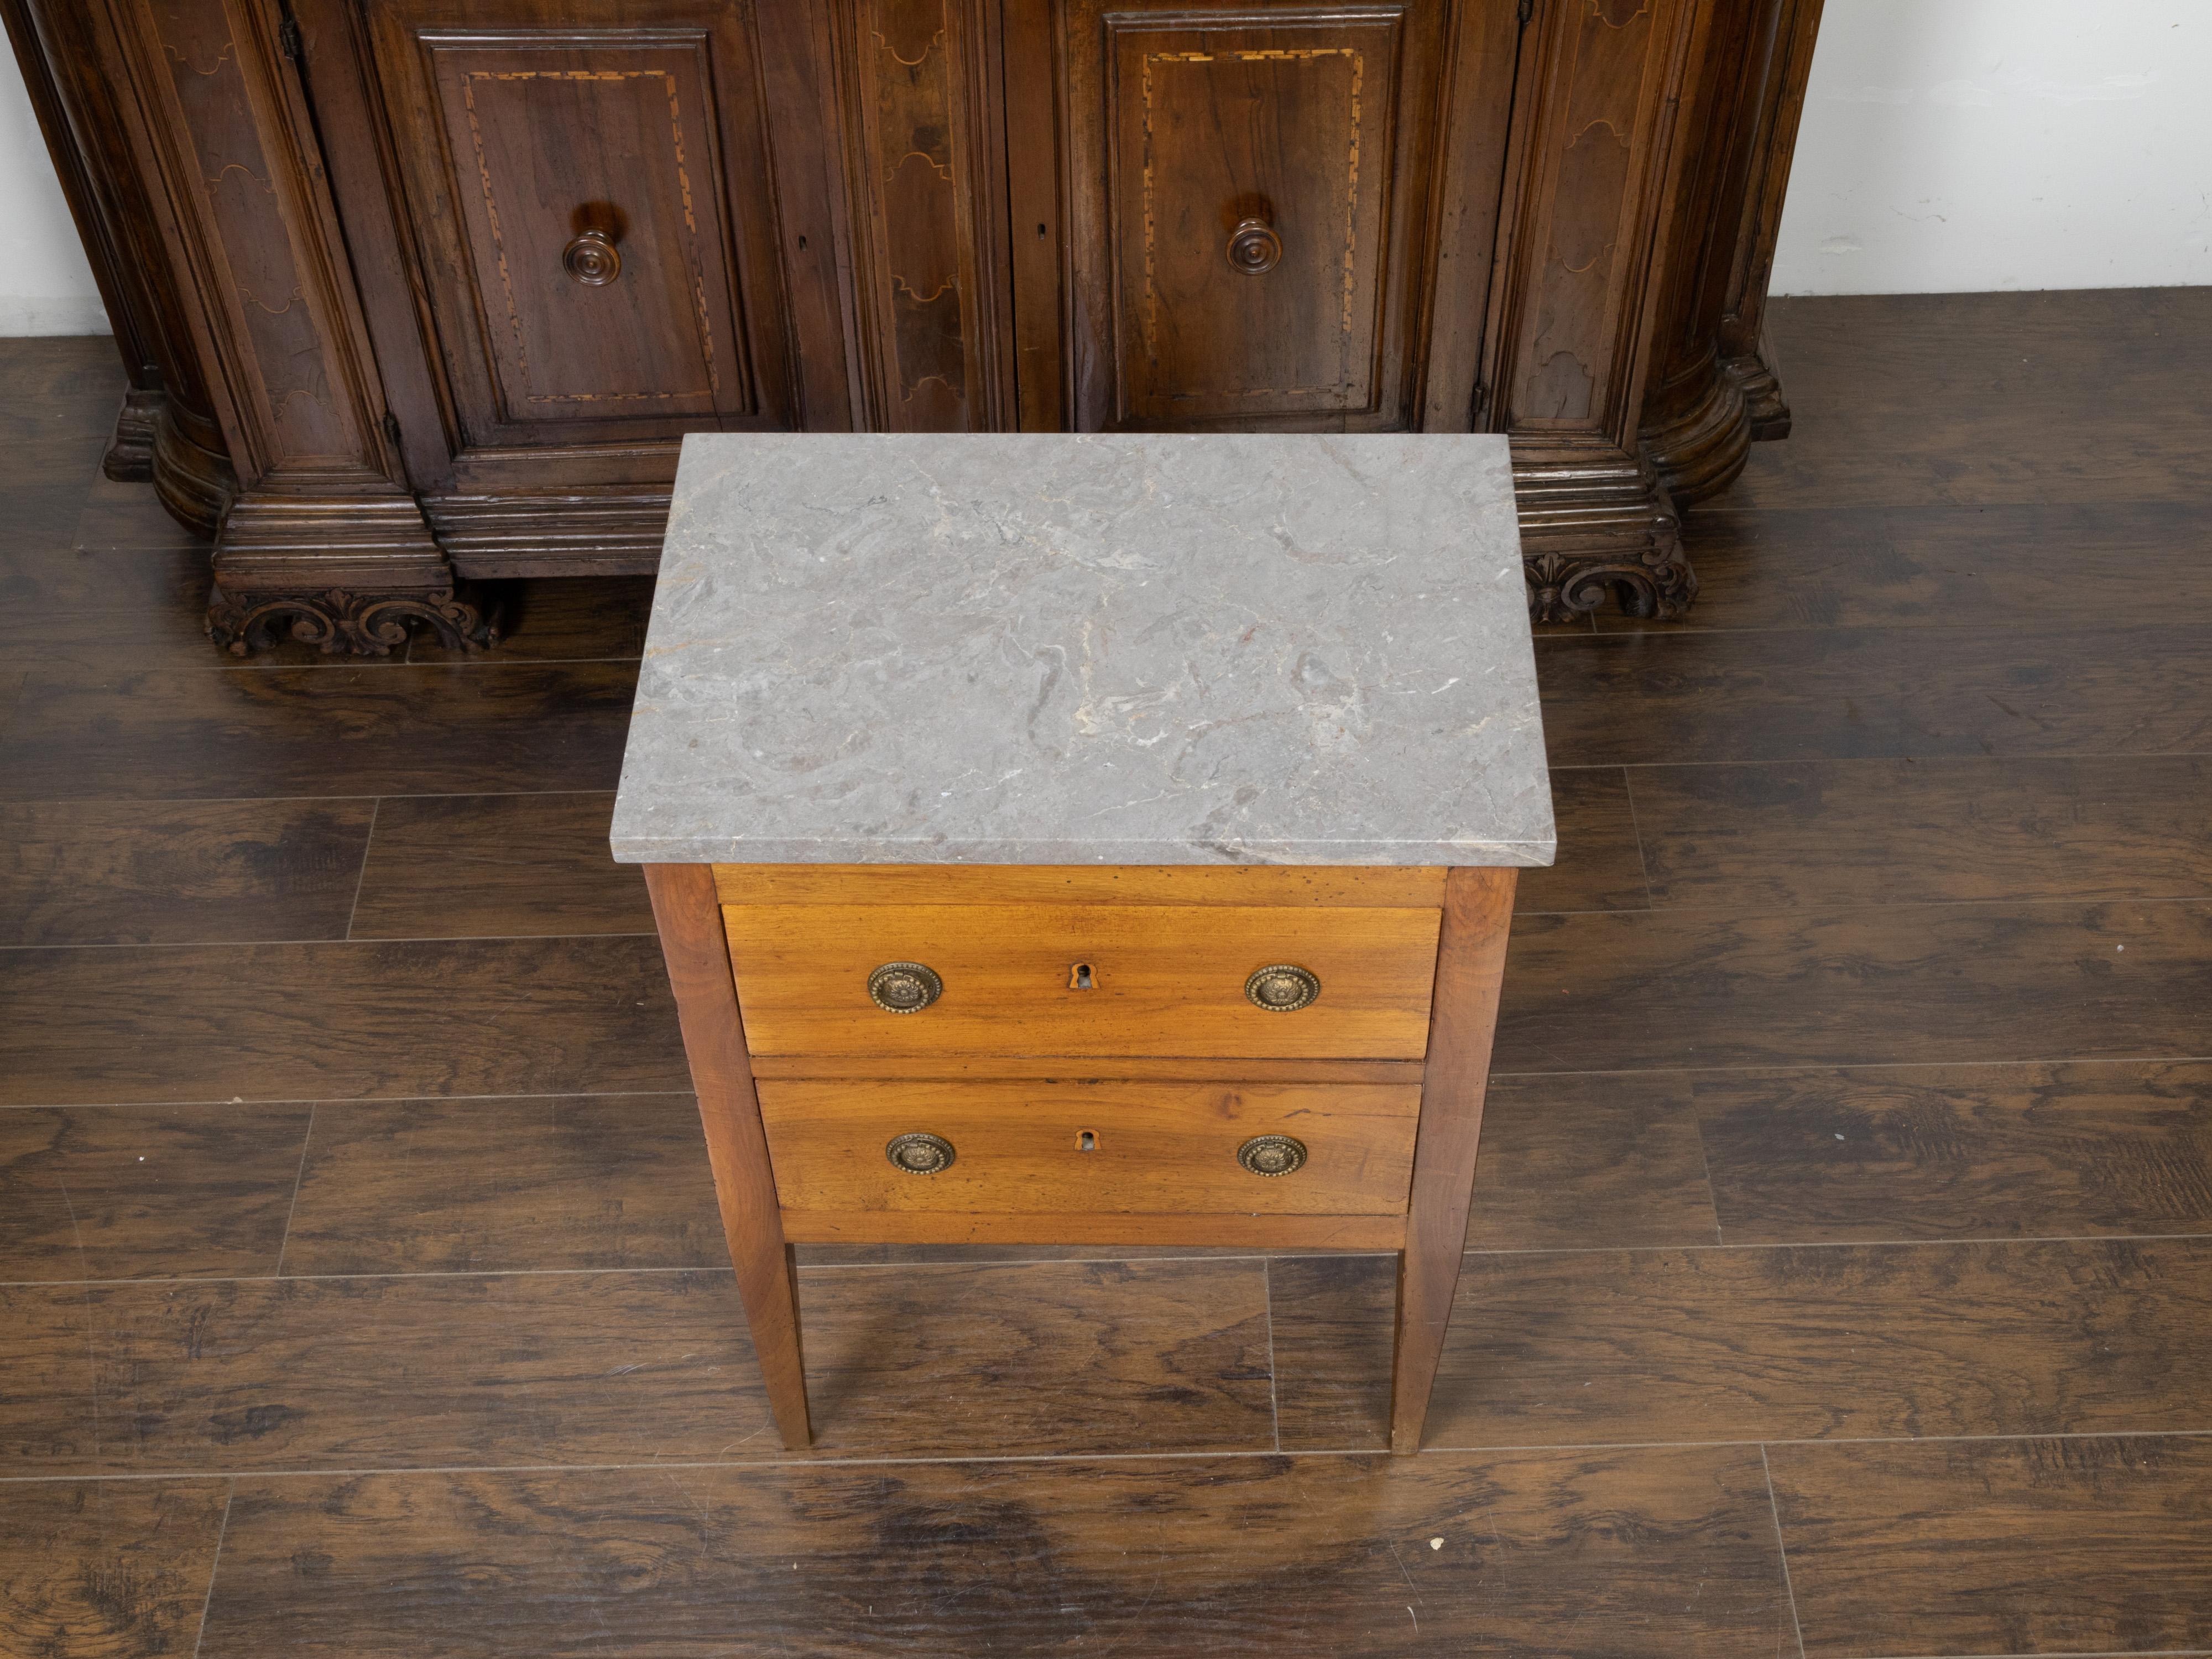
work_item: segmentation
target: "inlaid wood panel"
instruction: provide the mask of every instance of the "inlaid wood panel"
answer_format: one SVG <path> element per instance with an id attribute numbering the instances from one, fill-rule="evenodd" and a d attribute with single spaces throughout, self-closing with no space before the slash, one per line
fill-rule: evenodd
<path id="1" fill-rule="evenodd" d="M 1109 7 L 1096 0 L 1066 0 L 1060 143 L 1067 179 L 1073 421 L 1077 429 L 1328 425 L 1331 429 L 1396 429 L 1417 423 L 1412 345 L 1428 262 L 1425 213 L 1438 135 L 1431 112 L 1445 52 L 1444 8 L 1425 0 L 1356 9 L 1280 4 L 1262 11 L 1194 0 Z"/>
<path id="2" fill-rule="evenodd" d="M 1208 1652 L 1231 1659 L 1277 1659 L 1284 1653 L 1557 1655 L 1562 1659 L 1765 1659 L 1796 1650 L 1762 1470 L 1755 1451 L 1698 1449 L 1387 1459 L 1228 1458 L 717 1471 L 679 1468 L 241 1480 L 209 1611 L 204 1658 L 412 1659 L 429 1650 L 580 1659 L 617 1641 L 633 1652 L 676 1656 L 757 1653 L 818 1659 L 865 1653 Z"/>
<path id="3" fill-rule="evenodd" d="M 1368 908 L 1348 914 L 1320 908 L 1128 906 L 769 905 L 723 908 L 748 1042 L 762 1055 L 1153 1055 L 1182 1052 L 1210 1056 L 1418 1058 L 1425 1050 L 1439 914 L 1432 910 Z M 867 979 L 880 964 L 905 961 L 933 967 L 945 986 L 940 1000 L 915 1013 L 887 1013 L 869 998 Z M 1246 979 L 1256 969 L 1277 963 L 1303 965 L 1319 978 L 1322 991 L 1312 1006 L 1291 1013 L 1260 1010 L 1245 997 Z"/>
<path id="4" fill-rule="evenodd" d="M 2206 1652 L 2212 1640 L 2212 1443 L 2198 1436 L 2148 1436 L 1912 1445 L 1775 1446 L 1767 1453 L 1805 1654 L 1811 1659 L 1882 1653 L 2063 1655 Z"/>
<path id="5" fill-rule="evenodd" d="M 489 6 L 446 0 L 374 0 L 368 27 L 406 190 L 426 240 L 428 289 L 438 319 L 463 448 L 674 438 L 686 429 L 787 426 L 792 420 L 781 296 L 772 255 L 775 208 L 763 138 L 761 70 L 744 10 L 694 0 L 655 6 L 650 25 L 613 27 L 581 8 L 508 0 Z"/>
<path id="6" fill-rule="evenodd" d="M 1421 1092 L 1415 1087 L 1276 1085 L 763 1082 L 758 1088 L 779 1196 L 786 1211 L 1123 1214 L 1135 1217 L 1218 1212 L 1397 1215 L 1406 1207 Z M 1251 1136 L 1292 1135 L 1307 1147 L 1308 1162 L 1289 1176 L 1262 1177 L 1242 1167 L 1237 1151 Z M 955 1146 L 954 1163 L 933 1175 L 907 1174 L 893 1166 L 884 1149 L 896 1135 L 917 1132 L 936 1134 Z"/>

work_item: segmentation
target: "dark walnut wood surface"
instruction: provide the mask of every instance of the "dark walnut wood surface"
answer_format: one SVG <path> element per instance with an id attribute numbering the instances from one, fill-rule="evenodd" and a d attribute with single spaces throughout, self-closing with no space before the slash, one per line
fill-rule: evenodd
<path id="1" fill-rule="evenodd" d="M 97 477 L 123 384 L 106 341 L 9 343 L 0 431 L 0 1653 L 55 1659 L 1073 1653 L 1843 1659 L 2212 1652 L 2212 718 L 2207 647 L 2212 290 L 1778 302 L 1797 430 L 1688 528 L 1707 596 L 1688 627 L 1602 618 L 1541 639 L 1562 856 L 1522 882 L 1464 1266 L 1421 1455 L 1388 1457 L 1392 1279 L 1386 1257 L 1177 1249 L 803 1246 L 797 1276 L 817 1447 L 783 1450 L 740 1310 L 643 880 L 603 856 L 642 586 L 532 586 L 501 657 L 333 662 L 290 646 L 255 666 L 211 666 L 200 629 L 205 562 L 139 487 Z"/>

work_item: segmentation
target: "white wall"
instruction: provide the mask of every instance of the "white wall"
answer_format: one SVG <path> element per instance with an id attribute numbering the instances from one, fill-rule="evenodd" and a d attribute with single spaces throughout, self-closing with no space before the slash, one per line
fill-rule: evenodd
<path id="1" fill-rule="evenodd" d="M 0 46 L 0 336 L 107 333 L 109 322 L 60 189 L 14 57 Z"/>
<path id="2" fill-rule="evenodd" d="M 1827 0 L 1773 276 L 1774 292 L 1818 294 L 2212 283 L 2212 145 L 2200 112 L 2212 103 L 2212 0 Z M 0 52 L 0 335 L 106 332 L 105 315 L 11 54 Z"/>
<path id="3" fill-rule="evenodd" d="M 1873 293 L 2212 283 L 2212 143 L 2204 118 L 2212 103 L 2212 0 L 1826 0 L 1772 278 L 1776 294 Z"/>

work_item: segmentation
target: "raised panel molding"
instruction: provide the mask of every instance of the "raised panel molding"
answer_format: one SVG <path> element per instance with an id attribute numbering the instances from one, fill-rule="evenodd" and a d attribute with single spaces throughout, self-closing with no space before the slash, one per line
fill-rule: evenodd
<path id="1" fill-rule="evenodd" d="M 1000 343 L 1005 315 L 1001 143 L 990 112 L 996 103 L 995 5 L 986 0 L 842 0 L 837 8 L 858 237 L 860 317 L 872 428 L 891 431 L 1000 430 L 1010 424 L 1012 396 Z"/>
<path id="2" fill-rule="evenodd" d="M 313 122 L 278 42 L 283 18 L 269 0 L 102 0 L 130 90 L 125 114 L 162 183 L 154 200 L 193 345 L 215 369 L 210 389 L 240 489 L 222 518 L 209 622 L 217 641 L 243 650 L 274 626 L 269 589 L 334 596 L 348 590 L 400 586 L 421 590 L 456 637 L 481 632 L 477 615 L 453 595 L 453 571 L 410 493 L 383 422 L 384 402 L 322 170 L 305 160 L 316 148 Z"/>
<path id="3" fill-rule="evenodd" d="M 1382 393 L 1376 355 L 1382 335 L 1381 246 L 1391 185 L 1403 12 L 1349 18 L 1284 14 L 1228 27 L 1202 14 L 1107 16 L 1108 106 L 1115 114 L 1107 180 L 1119 261 L 1114 332 L 1117 424 L 1183 422 L 1224 416 L 1247 418 L 1324 411 L 1374 413 Z M 1268 268 L 1253 276 L 1235 269 L 1226 249 L 1241 228 Z M 1301 114 L 1309 124 L 1293 142 L 1283 130 Z"/>
<path id="4" fill-rule="evenodd" d="M 1695 594 L 1675 508 L 1726 483 L 1752 440 L 1790 423 L 1762 332 L 1765 280 L 1821 0 L 0 0 L 36 108 L 137 377 L 113 456 L 189 525 L 217 529 L 212 630 L 236 649 L 283 630 L 342 649 L 388 650 L 419 623 L 459 639 L 487 632 L 455 579 L 652 570 L 682 434 L 700 428 L 1504 430 L 1512 439 L 1532 608 L 1545 618 L 1585 614 L 1609 599 L 1641 615 L 1679 615 Z M 622 252 L 620 282 L 575 289 L 549 275 L 592 228 Z"/>
<path id="5" fill-rule="evenodd" d="M 467 270 L 486 324 L 482 342 L 502 424 L 752 415 L 757 410 L 723 223 L 720 158 L 708 96 L 713 77 L 703 33 L 672 31 L 644 40 L 546 30 L 496 37 L 426 31 L 417 36 L 444 118 L 453 185 L 475 256 Z M 585 282 L 566 269 L 563 256 L 589 236 L 606 242 L 614 274 Z M 590 134 L 590 146 L 563 143 L 568 134 Z"/>
<path id="6" fill-rule="evenodd" d="M 1680 162 L 1676 111 L 1692 48 L 1709 13 L 1691 0 L 1539 0 L 1524 44 L 1514 125 L 1518 179 L 1501 236 L 1501 281 L 1493 307 L 1491 381 L 1497 386 L 1495 426 L 1511 435 L 1533 608 L 1541 620 L 1592 611 L 1610 594 L 1634 615 L 1678 615 L 1695 595 L 1695 578 L 1680 552 L 1679 517 L 1639 440 L 1638 420 L 1655 330 L 1667 203 L 1678 189 Z"/>

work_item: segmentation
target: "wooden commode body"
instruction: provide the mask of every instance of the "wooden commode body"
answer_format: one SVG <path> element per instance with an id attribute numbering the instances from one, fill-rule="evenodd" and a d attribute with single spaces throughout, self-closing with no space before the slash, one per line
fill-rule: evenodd
<path id="1" fill-rule="evenodd" d="M 646 863 L 744 1299 L 781 1428 L 794 1447 L 810 1440 L 791 1247 L 805 1243 L 1176 1245 L 1402 1252 L 1392 1444 L 1415 1449 L 1458 1273 L 1517 865 L 1549 860 L 1551 824 L 1501 443 L 1400 453 L 1407 441 L 1287 438 L 1054 441 L 994 472 L 988 453 L 950 458 L 1005 483 L 961 493 L 911 439 L 852 440 L 890 497 L 829 457 L 830 502 L 785 494 L 791 526 L 720 514 L 702 477 L 696 517 L 679 494 L 614 833 L 618 854 Z M 1218 534 L 1184 471 L 1261 459 L 1288 483 L 1322 461 L 1308 502 L 1242 552 L 1222 549 L 1218 586 L 1148 573 L 1145 514 Z M 872 577 L 905 568 L 892 523 L 910 516 L 926 540 L 957 513 L 973 514 L 908 607 Z M 1459 535 L 1504 541 L 1468 556 L 1485 599 L 1419 605 L 1420 558 Z M 1442 526 L 1389 486 L 1403 464 L 1407 496 L 1501 486 L 1508 505 Z M 781 469 L 751 440 L 706 441 L 741 501 Z M 802 661 L 763 662 L 760 651 L 803 615 L 826 630 Z M 1405 520 L 1375 540 L 1372 513 L 1344 511 L 1347 471 L 1356 507 L 1378 489 Z M 1487 760 L 1476 784 L 1423 765 L 1422 749 Z M 1158 852 L 1159 860 L 1072 861 L 1090 846 Z M 1166 637 L 1182 660 L 1171 676 L 1147 643 Z M 1238 588 L 1285 602 L 1284 619 L 1267 617 Z M 1301 594 L 1285 562 L 1329 590 Z M 1401 845 L 1437 861 L 1382 861 Z"/>

